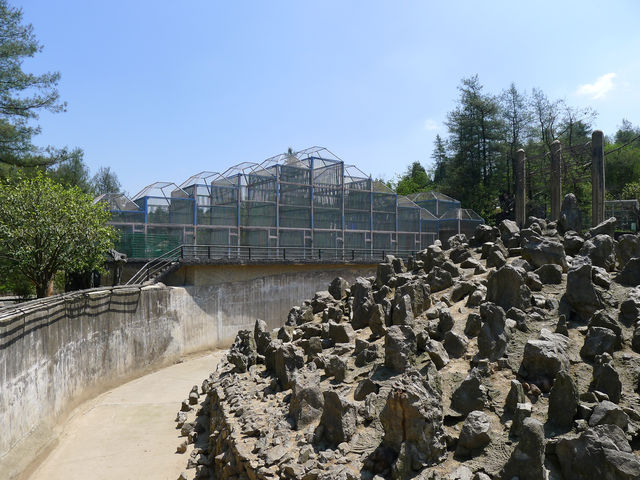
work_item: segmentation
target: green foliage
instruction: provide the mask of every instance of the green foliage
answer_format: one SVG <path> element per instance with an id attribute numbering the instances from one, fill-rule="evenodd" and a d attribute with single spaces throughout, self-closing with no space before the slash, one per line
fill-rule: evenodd
<path id="1" fill-rule="evenodd" d="M 100 204 L 93 204 L 91 196 L 82 192 L 78 187 L 66 188 L 40 173 L 34 177 L 0 182 L 0 258 L 9 266 L 17 271 L 33 285 L 38 297 L 45 296 L 50 282 L 60 269 L 67 273 L 84 272 L 102 268 L 105 254 L 113 245 L 116 233 L 112 226 L 105 225 L 111 214 Z"/>
<path id="2" fill-rule="evenodd" d="M 623 200 L 627 200 L 640 199 L 640 182 L 636 181 L 637 182 L 631 182 L 626 184 L 622 190 L 621 196 Z"/>
<path id="3" fill-rule="evenodd" d="M 413 193 L 429 190 L 432 185 L 431 180 L 424 167 L 417 161 L 410 165 L 404 175 L 401 176 L 396 183 L 392 185 L 392 186 L 399 195 L 407 195 Z"/>
<path id="4" fill-rule="evenodd" d="M 0 0 L 0 167 L 0 176 L 7 176 L 11 171 L 9 166 L 22 166 L 47 165 L 70 158 L 78 152 L 65 149 L 39 148 L 33 145 L 32 138 L 40 132 L 40 128 L 31 123 L 38 118 L 38 113 L 44 111 L 55 112 L 63 112 L 66 105 L 60 102 L 57 86 L 60 77 L 59 73 L 46 73 L 38 75 L 24 72 L 22 68 L 24 60 L 32 57 L 43 49 L 34 36 L 32 26 L 22 24 L 22 10 L 8 6 L 7 0 Z"/>
<path id="5" fill-rule="evenodd" d="M 89 175 L 89 170 L 83 160 L 83 154 L 80 152 L 71 158 L 48 169 L 48 173 L 50 177 L 65 188 L 78 187 L 84 193 L 95 194 L 93 185 Z"/>
<path id="6" fill-rule="evenodd" d="M 94 193 L 98 195 L 109 193 L 121 193 L 121 186 L 117 176 L 111 169 L 110 167 L 101 167 L 93 177 L 91 181 Z"/>

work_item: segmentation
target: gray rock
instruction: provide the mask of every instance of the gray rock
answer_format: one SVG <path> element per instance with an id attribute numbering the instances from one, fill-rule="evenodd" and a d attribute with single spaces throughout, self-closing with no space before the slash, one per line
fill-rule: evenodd
<path id="1" fill-rule="evenodd" d="M 527 272 L 525 278 L 526 285 L 528 286 L 531 291 L 541 291 L 542 289 L 542 283 L 538 275 L 533 272 Z"/>
<path id="2" fill-rule="evenodd" d="M 303 350 L 290 343 L 286 343 L 278 347 L 275 352 L 275 374 L 281 386 L 284 390 L 291 388 L 297 370 L 304 366 L 304 355 Z"/>
<path id="3" fill-rule="evenodd" d="M 579 253 L 583 246 L 585 240 L 574 231 L 569 231 L 564 234 L 563 241 L 563 245 L 565 249 L 565 253 L 568 255 L 574 256 Z"/>
<path id="4" fill-rule="evenodd" d="M 640 258 L 640 237 L 632 234 L 626 234 L 620 236 L 617 240 L 615 248 L 617 262 L 620 268 L 623 268 L 631 258 Z"/>
<path id="5" fill-rule="evenodd" d="M 555 264 L 560 266 L 565 273 L 568 268 L 564 247 L 561 243 L 554 240 L 544 239 L 541 241 L 531 241 L 526 243 L 523 247 L 522 257 L 535 267 L 540 267 L 547 264 Z"/>
<path id="6" fill-rule="evenodd" d="M 478 345 L 479 355 L 482 358 L 487 358 L 492 362 L 503 356 L 507 345 L 511 335 L 511 329 L 507 322 L 506 316 L 502 308 L 494 304 L 488 302 L 481 305 L 480 310 L 480 315 L 483 321 L 477 341 Z"/>
<path id="7" fill-rule="evenodd" d="M 386 324 L 384 308 L 379 304 L 375 304 L 373 308 L 372 314 L 369 322 L 369 326 L 371 330 L 374 337 L 377 338 L 383 337 L 386 333 Z"/>
<path id="8" fill-rule="evenodd" d="M 461 273 L 458 267 L 450 261 L 447 261 L 442 264 L 442 269 L 450 273 L 451 277 L 454 278 L 460 277 Z"/>
<path id="9" fill-rule="evenodd" d="M 512 414 L 515 414 L 518 404 L 526 403 L 526 398 L 522 384 L 517 380 L 511 380 L 511 383 L 509 392 L 507 395 L 505 403 L 505 411 L 506 411 Z"/>
<path id="10" fill-rule="evenodd" d="M 489 252 L 486 261 L 486 268 L 500 268 L 505 265 L 507 261 L 504 255 L 498 250 L 493 250 Z"/>
<path id="11" fill-rule="evenodd" d="M 629 421 L 628 415 L 616 404 L 610 401 L 604 400 L 595 407 L 591 416 L 589 419 L 589 426 L 594 427 L 598 425 L 603 425 L 607 424 L 616 425 L 623 430 L 627 429 Z"/>
<path id="12" fill-rule="evenodd" d="M 372 291 L 371 282 L 359 276 L 351 287 L 351 294 L 353 298 L 352 313 L 351 323 L 355 329 L 363 328 L 368 325 L 373 311 L 373 307 L 374 303 L 372 295 Z"/>
<path id="13" fill-rule="evenodd" d="M 477 226 L 473 236 L 475 245 L 481 245 L 487 242 L 495 242 L 499 235 L 499 229 L 485 224 L 481 224 Z"/>
<path id="14" fill-rule="evenodd" d="M 455 303 L 461 300 L 471 293 L 476 290 L 477 286 L 473 282 L 469 281 L 457 281 L 453 287 L 450 296 L 451 301 Z"/>
<path id="15" fill-rule="evenodd" d="M 437 292 L 453 286 L 453 278 L 450 272 L 439 267 L 435 266 L 430 272 L 427 277 L 427 282 L 430 286 L 430 292 Z"/>
<path id="16" fill-rule="evenodd" d="M 396 294 L 405 295 L 409 295 L 411 302 L 411 307 L 414 315 L 417 316 L 421 314 L 431 306 L 430 289 L 428 285 L 421 279 L 415 279 L 417 280 L 412 280 L 402 285 L 397 289 Z"/>
<path id="17" fill-rule="evenodd" d="M 365 400 L 368 395 L 372 393 L 378 394 L 380 386 L 369 378 L 365 378 L 359 382 L 354 392 L 354 400 L 359 401 Z"/>
<path id="18" fill-rule="evenodd" d="M 405 325 L 395 325 L 388 328 L 385 337 L 385 366 L 395 371 L 402 372 L 406 370 L 414 361 L 417 347 L 416 344 L 416 337 L 412 328 Z"/>
<path id="19" fill-rule="evenodd" d="M 459 233 L 448 238 L 446 243 L 448 244 L 448 248 L 451 249 L 455 249 L 468 244 L 467 236 L 463 233 Z"/>
<path id="20" fill-rule="evenodd" d="M 613 237 L 606 235 L 598 235 L 584 242 L 579 254 L 590 258 L 592 265 L 600 267 L 608 271 L 614 270 L 616 262 Z"/>
<path id="21" fill-rule="evenodd" d="M 486 293 L 486 287 L 483 285 L 481 285 L 469 295 L 467 301 L 465 305 L 466 307 L 471 308 L 476 307 L 480 305 L 485 301 Z"/>
<path id="22" fill-rule="evenodd" d="M 355 432 L 357 419 L 356 406 L 338 393 L 332 390 L 323 392 L 323 397 L 324 403 L 320 422 L 316 434 L 325 440 L 334 447 L 343 442 L 348 442 Z"/>
<path id="23" fill-rule="evenodd" d="M 293 420 L 296 428 L 300 430 L 314 423 L 321 417 L 324 404 L 324 397 L 319 385 L 319 379 L 305 377 L 298 374 L 293 381 L 291 397 L 289 408 L 289 414 Z"/>
<path id="24" fill-rule="evenodd" d="M 242 373 L 247 371 L 249 367 L 256 364 L 257 356 L 256 345 L 253 334 L 250 330 L 239 330 L 227 356 L 227 360 L 234 365 L 236 371 Z"/>
<path id="25" fill-rule="evenodd" d="M 446 260 L 445 254 L 439 246 L 435 245 L 432 245 L 417 254 L 418 260 L 423 262 L 425 272 L 429 273 L 435 266 L 441 266 Z"/>
<path id="26" fill-rule="evenodd" d="M 429 356 L 438 370 L 442 368 L 449 363 L 450 359 L 446 349 L 445 348 L 442 343 L 432 339 L 428 339 L 425 343 L 423 349 Z"/>
<path id="27" fill-rule="evenodd" d="M 570 374 L 564 371 L 560 371 L 556 376 L 549 397 L 548 418 L 550 423 L 562 428 L 570 428 L 577 413 L 579 398 L 578 388 Z"/>
<path id="28" fill-rule="evenodd" d="M 510 430 L 510 434 L 518 436 L 521 434 L 524 424 L 525 420 L 531 417 L 532 413 L 532 405 L 528 400 L 523 403 L 518 403 L 516 406 L 515 411 L 513 415 L 513 421 Z"/>
<path id="29" fill-rule="evenodd" d="M 515 221 L 511 220 L 504 220 L 497 226 L 500 232 L 500 236 L 502 241 L 508 249 L 518 245 L 520 241 L 519 235 L 520 229 Z"/>
<path id="30" fill-rule="evenodd" d="M 635 325 L 638 320 L 640 320 L 640 288 L 627 289 L 626 295 L 626 299 L 624 299 L 620 305 L 620 314 L 619 319 L 627 325 Z"/>
<path id="31" fill-rule="evenodd" d="M 466 247 L 462 245 L 452 249 L 449 253 L 449 257 L 451 261 L 455 264 L 460 264 L 471 257 L 471 252 Z"/>
<path id="32" fill-rule="evenodd" d="M 470 451 L 483 448 L 490 443 L 491 439 L 490 435 L 491 425 L 489 419 L 485 413 L 481 411 L 472 411 L 467 416 L 462 427 L 458 442 L 458 453 L 464 454 L 467 453 L 459 450 L 464 449 Z"/>
<path id="33" fill-rule="evenodd" d="M 397 296 L 395 302 L 395 306 L 393 307 L 392 318 L 392 325 L 407 325 L 412 326 L 415 324 L 413 311 L 411 303 L 411 298 L 408 294 L 403 296 L 399 295 Z"/>
<path id="34" fill-rule="evenodd" d="M 483 410 L 487 405 L 488 400 L 487 393 L 487 388 L 482 384 L 480 372 L 476 369 L 472 369 L 471 371 L 453 393 L 451 397 L 451 408 L 461 414 L 466 415 L 472 411 L 477 410 Z"/>
<path id="35" fill-rule="evenodd" d="M 467 350 L 468 342 L 464 336 L 453 331 L 448 331 L 444 337 L 443 344 L 449 356 L 453 358 L 459 358 L 463 356 Z"/>
<path id="36" fill-rule="evenodd" d="M 527 378 L 531 380 L 535 383 L 550 382 L 555 378 L 556 374 L 562 370 L 568 370 L 569 364 L 568 351 L 569 339 L 563 335 L 559 334 L 553 333 L 543 328 L 540 333 L 539 340 L 529 340 L 525 345 L 522 363 L 522 367 L 527 374 Z"/>
<path id="37" fill-rule="evenodd" d="M 593 359 L 598 355 L 605 353 L 612 354 L 618 341 L 614 332 L 610 329 L 596 326 L 592 326 L 588 330 L 583 346 L 580 352 L 582 356 L 588 359 Z"/>
<path id="38" fill-rule="evenodd" d="M 508 319 L 511 319 L 515 321 L 517 329 L 523 332 L 528 332 L 529 328 L 527 322 L 527 317 L 524 311 L 514 307 L 507 311 L 506 315 Z"/>
<path id="39" fill-rule="evenodd" d="M 311 305 L 314 314 L 321 312 L 327 308 L 330 305 L 334 303 L 334 299 L 331 294 L 327 291 L 317 291 L 311 301 Z"/>
<path id="40" fill-rule="evenodd" d="M 572 267 L 567 274 L 567 286 L 564 298 L 570 306 L 582 319 L 586 320 L 591 317 L 595 311 L 601 309 L 603 305 L 599 294 L 596 290 L 592 280 L 592 266 L 589 264 L 580 264 L 576 267 Z"/>
<path id="41" fill-rule="evenodd" d="M 547 476 L 546 470 L 544 466 L 545 456 L 545 441 L 543 425 L 537 420 L 530 418 L 524 420 L 522 428 L 520 432 L 520 439 L 516 447 L 501 472 L 500 478 L 505 479 L 511 479 L 516 476 L 519 480 L 546 480 Z"/>
<path id="42" fill-rule="evenodd" d="M 482 320 L 479 314 L 473 312 L 468 314 L 465 326 L 464 333 L 470 338 L 476 337 L 480 333 L 482 325 Z"/>
<path id="43" fill-rule="evenodd" d="M 628 480 L 640 478 L 640 460 L 633 452 L 622 430 L 617 425 L 601 425 L 589 428 L 576 438 L 561 438 L 556 445 L 556 455 L 560 464 L 564 478 L 575 480 L 601 480 L 605 479 L 620 480 Z"/>
<path id="44" fill-rule="evenodd" d="M 562 268 L 560 265 L 550 264 L 545 264 L 538 268 L 534 273 L 536 273 L 543 284 L 560 284 L 562 281 Z"/>
<path id="45" fill-rule="evenodd" d="M 345 279 L 340 277 L 336 277 L 330 284 L 328 290 L 335 300 L 340 300 L 344 299 L 347 295 L 347 291 L 349 288 L 349 283 Z"/>
<path id="46" fill-rule="evenodd" d="M 617 219 L 614 217 L 610 217 L 602 222 L 596 226 L 589 229 L 589 234 L 591 238 L 600 235 L 606 235 L 610 237 L 614 236 Z"/>
<path id="47" fill-rule="evenodd" d="M 631 258 L 625 265 L 616 278 L 617 282 L 623 285 L 630 286 L 636 286 L 640 285 L 640 258 Z"/>
<path id="48" fill-rule="evenodd" d="M 263 320 L 257 319 L 254 326 L 254 339 L 256 347 L 257 353 L 260 355 L 264 355 L 268 346 L 271 341 L 271 336 L 268 330 L 267 323 Z"/>
<path id="49" fill-rule="evenodd" d="M 524 280 L 518 271 L 512 267 L 507 265 L 488 275 L 488 279 L 486 300 L 492 302 L 507 310 L 513 307 L 516 307 L 524 310 L 530 306 L 531 302 L 531 291 L 526 285 Z"/>
<path id="50" fill-rule="evenodd" d="M 346 359 L 337 355 L 329 355 L 324 364 L 325 374 L 329 377 L 334 377 L 335 381 L 339 382 L 343 382 L 345 379 L 347 371 L 347 364 Z"/>
<path id="51" fill-rule="evenodd" d="M 391 278 L 395 277 L 395 271 L 393 265 L 389 259 L 389 261 L 377 264 L 376 279 L 376 284 L 378 288 L 384 285 L 388 285 Z"/>
<path id="52" fill-rule="evenodd" d="M 565 195 L 561 207 L 560 217 L 558 221 L 558 231 L 562 234 L 570 230 L 578 232 L 582 231 L 582 214 L 579 208 L 577 199 L 573 193 Z"/>
<path id="53" fill-rule="evenodd" d="M 607 394 L 609 398 L 612 402 L 617 403 L 620 401 L 622 389 L 622 384 L 620 380 L 619 375 L 613 364 L 613 361 L 610 355 L 606 353 L 596 357 L 593 369 L 593 378 L 591 386 L 592 390 L 598 391 Z"/>
<path id="54" fill-rule="evenodd" d="M 350 324 L 346 323 L 336 323 L 332 321 L 328 321 L 328 336 L 333 342 L 337 344 L 342 343 L 352 343 L 356 335 L 354 330 Z"/>

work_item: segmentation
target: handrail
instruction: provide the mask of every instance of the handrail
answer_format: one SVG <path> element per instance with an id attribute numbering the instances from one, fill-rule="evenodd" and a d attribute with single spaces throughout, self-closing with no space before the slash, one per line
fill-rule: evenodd
<path id="1" fill-rule="evenodd" d="M 158 257 L 149 261 L 127 281 L 125 285 L 132 285 L 139 282 L 145 278 L 148 280 L 154 275 L 173 262 L 182 257 L 182 245 L 180 245 Z"/>
<path id="2" fill-rule="evenodd" d="M 297 246 L 281 246 L 273 247 L 232 245 L 191 245 L 183 244 L 148 262 L 124 285 L 132 285 L 136 283 L 154 278 L 156 274 L 160 273 L 169 265 L 176 261 L 185 260 L 226 260 L 253 261 L 266 260 L 275 262 L 280 261 L 352 261 L 359 260 L 384 261 L 388 255 L 404 258 L 417 255 L 418 249 L 411 250 L 377 249 L 324 248 Z"/>

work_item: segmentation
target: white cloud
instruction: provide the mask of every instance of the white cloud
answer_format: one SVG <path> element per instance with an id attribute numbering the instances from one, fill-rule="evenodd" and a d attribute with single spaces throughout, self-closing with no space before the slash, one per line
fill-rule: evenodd
<path id="1" fill-rule="evenodd" d="M 595 82 L 588 84 L 579 85 L 576 91 L 577 95 L 587 96 L 593 99 L 598 99 L 603 97 L 608 92 L 614 88 L 614 84 L 613 80 L 616 76 L 616 73 L 608 73 L 597 78 Z"/>
<path id="2" fill-rule="evenodd" d="M 434 131 L 439 129 L 439 127 L 437 123 L 433 120 L 431 119 L 427 119 L 424 124 L 424 130 L 430 131 Z"/>

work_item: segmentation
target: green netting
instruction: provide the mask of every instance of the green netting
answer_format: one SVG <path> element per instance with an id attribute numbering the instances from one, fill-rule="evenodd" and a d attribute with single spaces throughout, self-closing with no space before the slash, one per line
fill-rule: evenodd
<path id="1" fill-rule="evenodd" d="M 169 234 L 155 234 L 133 233 L 122 233 L 116 243 L 115 248 L 119 252 L 127 254 L 129 258 L 155 258 L 179 246 L 182 242 L 181 236 Z"/>
<path id="2" fill-rule="evenodd" d="M 268 240 L 268 230 L 254 230 L 242 229 L 240 237 L 240 244 L 243 246 L 253 246 L 266 247 L 269 245 Z"/>
<path id="3" fill-rule="evenodd" d="M 373 210 L 383 212 L 395 212 L 397 198 L 395 194 L 383 193 L 379 193 L 375 192 L 371 194 L 373 205 Z M 369 203 L 369 200 L 366 201 Z"/>
<path id="4" fill-rule="evenodd" d="M 387 213 L 373 212 L 373 230 L 392 231 L 396 231 L 396 217 L 395 213 Z"/>
<path id="5" fill-rule="evenodd" d="M 342 163 L 336 163 L 338 164 L 331 165 L 324 167 L 314 169 L 314 185 L 342 185 Z"/>
<path id="6" fill-rule="evenodd" d="M 366 249 L 366 244 L 365 239 L 366 237 L 364 232 L 344 232 L 344 249 Z"/>
<path id="7" fill-rule="evenodd" d="M 218 229 L 200 228 L 197 230 L 196 241 L 197 244 L 206 245 L 229 245 L 229 229 Z"/>
<path id="8" fill-rule="evenodd" d="M 313 200 L 314 207 L 331 208 L 342 209 L 342 193 L 341 189 L 330 188 L 324 187 L 314 187 Z"/>
<path id="9" fill-rule="evenodd" d="M 280 185 L 280 205 L 295 205 L 303 207 L 309 207 L 311 204 L 311 188 L 309 187 L 294 185 Z"/>
<path id="10" fill-rule="evenodd" d="M 241 226 L 257 226 L 276 227 L 276 207 L 274 204 L 253 202 L 243 202 L 241 205 Z"/>
<path id="11" fill-rule="evenodd" d="M 420 209 L 413 207 L 398 207 L 398 230 L 406 232 L 418 232 L 420 227 Z"/>
<path id="12" fill-rule="evenodd" d="M 311 227 L 311 208 L 305 208 L 297 207 L 279 206 L 280 213 L 279 217 L 280 227 L 289 228 L 301 228 L 305 229 Z"/>
<path id="13" fill-rule="evenodd" d="M 362 191 L 346 190 L 345 193 L 345 209 L 354 210 L 359 210 L 369 212 L 371 207 L 371 193 L 367 191 Z"/>
<path id="14" fill-rule="evenodd" d="M 194 201 L 191 199 L 172 199 L 169 209 L 169 223 L 176 224 L 188 224 L 193 225 L 194 221 Z"/>
<path id="15" fill-rule="evenodd" d="M 391 244 L 392 246 L 391 237 L 391 233 L 373 233 L 373 248 L 377 250 L 388 250 L 391 254 Z"/>
<path id="16" fill-rule="evenodd" d="M 329 229 L 342 229 L 342 214 L 341 210 L 331 209 L 317 208 L 317 206 L 314 210 L 314 228 Z"/>
<path id="17" fill-rule="evenodd" d="M 408 234 L 398 233 L 398 248 L 401 250 L 418 250 L 420 244 L 416 244 L 416 239 L 420 236 L 412 233 Z"/>
<path id="18" fill-rule="evenodd" d="M 286 165 L 281 165 L 279 174 L 280 182 L 284 182 L 311 185 L 311 172 L 308 168 L 303 168 Z"/>
<path id="19" fill-rule="evenodd" d="M 370 216 L 367 214 L 363 216 L 363 212 L 359 211 L 352 212 L 352 211 L 345 210 L 345 230 L 370 230 L 371 226 L 370 221 Z"/>
<path id="20" fill-rule="evenodd" d="M 228 206 L 230 207 L 224 206 L 198 207 L 197 216 L 197 221 L 198 225 L 209 225 L 232 226 L 237 226 L 237 206 Z"/>
<path id="21" fill-rule="evenodd" d="M 281 230 L 279 240 L 280 246 L 289 247 L 295 246 L 298 247 L 304 247 L 305 244 L 304 239 L 304 231 L 296 230 Z"/>
<path id="22" fill-rule="evenodd" d="M 334 249 L 338 247 L 337 239 L 338 237 L 337 232 L 314 231 L 313 242 L 315 248 L 327 248 Z"/>
<path id="23" fill-rule="evenodd" d="M 111 218 L 110 222 L 115 223 L 144 223 L 144 212 L 138 211 L 129 211 L 111 210 Z"/>

